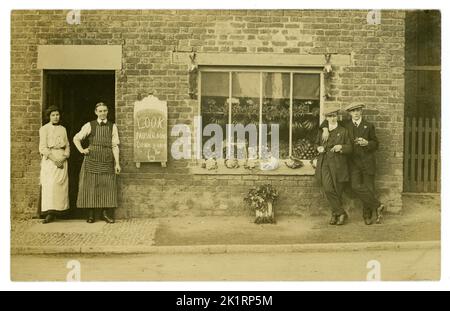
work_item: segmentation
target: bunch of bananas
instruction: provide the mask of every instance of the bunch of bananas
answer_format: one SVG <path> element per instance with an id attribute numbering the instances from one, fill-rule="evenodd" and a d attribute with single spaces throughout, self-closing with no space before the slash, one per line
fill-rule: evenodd
<path id="1" fill-rule="evenodd" d="M 293 129 L 296 130 L 305 131 L 310 132 L 316 130 L 318 127 L 318 120 L 316 117 L 306 116 L 298 120 L 294 121 L 293 124 Z"/>
<path id="2" fill-rule="evenodd" d="M 312 130 L 316 127 L 316 122 L 313 121 L 309 119 L 306 119 L 302 121 L 301 124 L 303 128 L 309 131 Z"/>

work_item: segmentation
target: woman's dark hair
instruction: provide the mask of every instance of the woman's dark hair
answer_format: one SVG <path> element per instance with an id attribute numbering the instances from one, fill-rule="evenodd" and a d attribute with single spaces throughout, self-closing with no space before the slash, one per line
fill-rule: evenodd
<path id="1" fill-rule="evenodd" d="M 60 116 L 61 114 L 61 109 L 58 109 L 60 108 L 54 105 L 52 105 L 46 109 L 45 112 L 45 116 L 47 121 L 46 122 L 50 121 L 50 114 L 54 111 L 58 111 Z"/>
<path id="2" fill-rule="evenodd" d="M 55 111 L 58 111 L 61 115 L 61 109 L 58 107 L 54 105 L 49 106 L 46 110 L 46 116 L 49 120 L 50 116 L 50 114 Z"/>

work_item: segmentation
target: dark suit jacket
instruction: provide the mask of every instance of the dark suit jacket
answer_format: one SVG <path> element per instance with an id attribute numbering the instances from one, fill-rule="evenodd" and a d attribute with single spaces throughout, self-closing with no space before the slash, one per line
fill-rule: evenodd
<path id="1" fill-rule="evenodd" d="M 322 184 L 321 171 L 326 157 L 326 159 L 331 169 L 331 173 L 334 180 L 338 182 L 346 182 L 350 179 L 347 156 L 347 155 L 352 153 L 352 145 L 347 131 L 343 126 L 338 126 L 337 128 L 330 132 L 330 136 L 325 144 L 322 140 L 322 130 L 319 131 L 316 141 L 316 146 L 322 146 L 325 148 L 325 152 L 319 155 L 317 160 L 316 177 L 319 183 Z M 329 151 L 336 145 L 342 145 L 342 152 L 338 153 Z"/>
<path id="2" fill-rule="evenodd" d="M 363 118 L 360 124 L 357 128 L 354 125 L 351 120 L 346 120 L 340 123 L 344 127 L 347 129 L 350 139 L 352 143 L 353 151 L 350 157 L 350 164 L 355 165 L 359 168 L 363 170 L 363 172 L 367 174 L 374 175 L 376 171 L 376 163 L 375 152 L 378 148 L 379 142 L 375 132 L 375 128 L 373 124 L 367 121 Z M 355 138 L 362 137 L 368 141 L 368 145 L 363 147 L 355 143 Z M 326 119 L 319 128 L 328 127 L 328 123 Z"/>

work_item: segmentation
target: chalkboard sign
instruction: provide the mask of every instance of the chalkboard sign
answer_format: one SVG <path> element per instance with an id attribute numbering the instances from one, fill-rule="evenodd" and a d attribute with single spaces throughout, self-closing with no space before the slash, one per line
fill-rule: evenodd
<path id="1" fill-rule="evenodd" d="M 139 169 L 141 162 L 161 162 L 162 167 L 166 167 L 167 157 L 167 102 L 161 101 L 156 97 L 152 95 L 134 103 L 134 161 Z"/>

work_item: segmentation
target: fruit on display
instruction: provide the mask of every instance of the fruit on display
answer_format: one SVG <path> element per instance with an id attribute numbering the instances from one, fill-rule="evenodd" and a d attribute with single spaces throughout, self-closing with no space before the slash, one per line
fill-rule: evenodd
<path id="1" fill-rule="evenodd" d="M 225 166 L 228 168 L 239 168 L 239 163 L 237 159 L 228 159 L 226 160 L 225 161 Z"/>
<path id="2" fill-rule="evenodd" d="M 244 168 L 250 170 L 251 170 L 255 169 L 258 164 L 258 161 L 255 159 L 247 159 L 244 164 Z"/>
<path id="3" fill-rule="evenodd" d="M 295 158 L 302 159 L 314 159 L 318 154 L 314 146 L 310 141 L 305 138 L 301 138 L 303 139 L 298 139 L 293 148 L 293 155 Z"/>
<path id="4" fill-rule="evenodd" d="M 315 128 L 315 124 L 316 122 L 312 120 L 308 119 L 301 121 L 301 123 L 302 127 L 307 130 L 309 131 Z"/>
<path id="5" fill-rule="evenodd" d="M 303 167 L 303 162 L 300 160 L 294 157 L 292 157 L 285 161 L 285 165 L 290 168 L 293 169 L 295 169 Z"/>
<path id="6" fill-rule="evenodd" d="M 218 165 L 216 160 L 212 158 L 205 161 L 205 168 L 208 170 L 214 170 L 218 168 Z"/>

